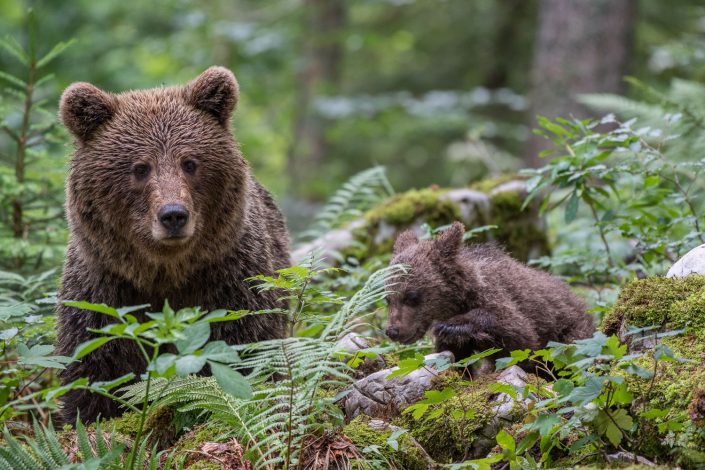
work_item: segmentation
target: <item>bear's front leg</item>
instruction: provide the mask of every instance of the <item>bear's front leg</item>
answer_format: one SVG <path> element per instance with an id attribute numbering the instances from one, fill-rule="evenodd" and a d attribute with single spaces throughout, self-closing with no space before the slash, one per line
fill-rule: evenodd
<path id="1" fill-rule="evenodd" d="M 445 321 L 435 323 L 432 327 L 432 333 L 435 339 L 436 351 L 452 351 L 456 361 L 470 356 L 476 352 L 495 347 L 495 339 L 493 331 L 497 327 L 495 317 L 492 313 L 483 309 L 474 309 L 466 313 L 455 316 Z"/>
<path id="2" fill-rule="evenodd" d="M 101 381 L 109 381 L 130 373 L 134 373 L 137 380 L 146 366 L 145 360 L 134 343 L 127 340 L 112 340 L 78 361 L 70 364 L 60 373 L 61 383 L 66 384 L 83 377 L 87 378 L 90 383 Z M 85 390 L 72 390 L 63 396 L 63 407 L 61 411 L 61 417 L 65 423 L 74 424 L 79 416 L 82 422 L 88 423 L 94 422 L 97 418 L 107 419 L 121 415 L 125 410 L 120 408 L 120 403 L 102 395 Z"/>

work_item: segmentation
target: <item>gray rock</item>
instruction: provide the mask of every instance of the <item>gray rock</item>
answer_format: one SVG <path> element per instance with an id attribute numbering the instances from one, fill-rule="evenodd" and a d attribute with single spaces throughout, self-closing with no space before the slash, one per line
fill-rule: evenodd
<path id="1" fill-rule="evenodd" d="M 517 405 L 526 411 L 530 400 L 525 400 L 518 403 L 509 395 L 505 393 L 500 393 L 492 399 L 493 407 L 493 416 L 483 429 L 478 432 L 472 446 L 471 454 L 473 458 L 479 458 L 485 456 L 496 444 L 496 436 L 498 432 L 508 424 L 514 421 L 517 414 Z M 497 382 L 513 386 L 518 388 L 522 388 L 526 386 L 528 377 L 526 372 L 518 366 L 511 366 L 502 372 L 497 378 Z"/>
<path id="2" fill-rule="evenodd" d="M 678 260 L 669 270 L 666 276 L 669 277 L 685 277 L 691 274 L 696 274 L 705 275 L 705 243 L 691 250 Z"/>
<path id="3" fill-rule="evenodd" d="M 291 256 L 294 264 L 298 264 L 307 259 L 311 252 L 317 252 L 322 258 L 322 262 L 327 266 L 331 266 L 335 264 L 340 252 L 354 243 L 353 231 L 364 224 L 364 220 L 360 219 L 352 222 L 343 228 L 331 230 L 323 236 L 303 245 L 292 251 Z"/>
<path id="4" fill-rule="evenodd" d="M 341 338 L 337 343 L 337 349 L 340 351 L 344 351 L 352 357 L 356 352 L 369 348 L 369 343 L 367 339 L 359 334 L 354 332 L 350 332 Z M 355 369 L 355 375 L 358 377 L 363 377 L 380 370 L 386 367 L 386 363 L 382 356 L 378 356 L 374 358 L 369 357 L 365 357 L 362 363 Z"/>
<path id="5" fill-rule="evenodd" d="M 403 407 L 414 402 L 423 397 L 425 391 L 430 390 L 432 380 L 439 372 L 431 364 L 402 377 L 386 379 L 397 367 L 380 370 L 357 381 L 352 384 L 351 391 L 346 397 L 344 407 L 347 418 L 352 419 L 361 413 L 371 417 L 386 417 L 397 413 Z M 425 356 L 427 361 L 442 358 L 450 361 L 454 361 L 451 352 L 442 352 Z"/>
<path id="6" fill-rule="evenodd" d="M 477 191 L 463 188 L 452 190 L 441 196 L 441 199 L 449 200 L 458 205 L 460 212 L 462 221 L 468 226 L 482 225 L 485 221 L 489 219 L 490 209 L 490 200 L 487 194 Z"/>

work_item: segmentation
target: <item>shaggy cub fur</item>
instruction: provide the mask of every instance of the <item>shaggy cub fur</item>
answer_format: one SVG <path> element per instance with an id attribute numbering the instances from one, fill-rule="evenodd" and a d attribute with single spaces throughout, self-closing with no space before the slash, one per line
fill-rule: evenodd
<path id="1" fill-rule="evenodd" d="M 585 304 L 573 294 L 565 283 L 547 273 L 530 268 L 513 259 L 500 249 L 490 245 L 463 246 L 464 226 L 457 221 L 434 241 L 419 241 L 412 231 L 403 232 L 396 240 L 392 264 L 404 264 L 410 268 L 410 274 L 398 284 L 388 286 L 389 318 L 387 333 L 390 338 L 405 344 L 416 342 L 431 328 L 437 351 L 450 350 L 457 360 L 490 348 L 504 349 L 497 355 L 507 355 L 508 351 L 528 348 L 534 350 L 542 348 L 550 341 L 569 342 L 590 336 L 594 330 L 592 317 L 586 313 Z"/>

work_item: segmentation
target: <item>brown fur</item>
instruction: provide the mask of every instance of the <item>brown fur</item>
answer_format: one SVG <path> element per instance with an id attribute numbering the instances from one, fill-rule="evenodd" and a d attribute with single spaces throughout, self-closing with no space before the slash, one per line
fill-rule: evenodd
<path id="1" fill-rule="evenodd" d="M 213 66 L 185 87 L 162 88 L 112 95 L 83 82 L 71 85 L 63 94 L 60 107 L 61 119 L 76 139 L 66 190 L 70 237 L 59 300 L 84 300 L 118 307 L 148 303 L 160 310 L 166 298 L 174 308 L 197 306 L 207 310 L 219 308 L 259 310 L 273 308 L 276 304 L 276 293 L 255 293 L 245 279 L 258 274 L 269 274 L 290 264 L 288 238 L 282 217 L 268 193 L 255 181 L 230 131 L 229 122 L 239 96 L 237 83 L 230 70 Z M 65 370 L 61 377 L 64 383 L 86 376 L 92 381 L 110 380 L 130 372 L 140 374 L 146 365 L 134 344 L 115 340 Z M 279 316 L 259 315 L 232 322 L 212 324 L 211 340 L 243 343 L 284 336 L 283 319 Z M 93 337 L 86 328 L 99 328 L 109 322 L 109 317 L 59 305 L 58 314 L 57 354 L 71 355 L 78 344 Z M 67 421 L 74 422 L 78 410 L 83 421 L 94 421 L 99 414 L 106 418 L 120 414 L 116 404 L 105 398 L 74 390 L 65 397 L 63 414 Z M 188 223 L 173 238 L 159 221 L 158 212 L 167 204 L 181 204 L 189 213 Z M 148 168 L 147 174 L 140 174 L 138 168 Z"/>
<path id="2" fill-rule="evenodd" d="M 490 348 L 503 348 L 499 355 L 507 355 L 508 351 L 527 348 L 535 350 L 545 346 L 550 341 L 569 342 L 590 336 L 594 330 L 592 317 L 586 313 L 586 307 L 561 280 L 546 273 L 528 267 L 513 259 L 500 249 L 490 245 L 463 246 L 464 226 L 457 221 L 435 241 L 419 241 L 412 231 L 403 232 L 396 240 L 392 264 L 404 264 L 410 268 L 410 274 L 399 283 L 388 287 L 389 315 L 388 335 L 405 344 L 417 341 L 431 328 L 438 351 L 450 350 L 458 360 Z"/>

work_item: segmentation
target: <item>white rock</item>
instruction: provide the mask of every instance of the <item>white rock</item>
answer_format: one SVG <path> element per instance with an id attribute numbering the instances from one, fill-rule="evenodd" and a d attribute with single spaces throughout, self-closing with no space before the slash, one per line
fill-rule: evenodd
<path id="1" fill-rule="evenodd" d="M 666 277 L 685 277 L 691 274 L 696 274 L 705 275 L 705 243 L 691 250 L 678 260 L 669 270 Z"/>
<path id="2" fill-rule="evenodd" d="M 348 419 L 352 419 L 361 413 L 373 417 L 384 417 L 395 414 L 403 407 L 414 402 L 423 397 L 424 392 L 431 388 L 432 380 L 439 373 L 431 364 L 426 367 L 416 370 L 405 376 L 390 379 L 386 378 L 399 367 L 384 369 L 369 375 L 353 383 L 351 392 L 345 398 L 345 412 Z M 454 357 L 448 351 L 425 356 L 427 361 L 442 358 L 452 362 Z"/>
<path id="3" fill-rule="evenodd" d="M 460 210 L 461 219 L 466 225 L 471 226 L 477 225 L 489 219 L 490 207 L 490 201 L 488 195 L 478 191 L 462 188 L 464 189 L 454 189 L 440 196 L 441 200 L 449 200 L 457 204 Z"/>

